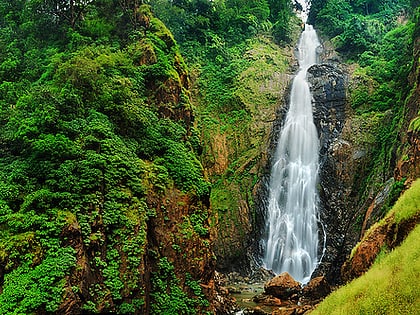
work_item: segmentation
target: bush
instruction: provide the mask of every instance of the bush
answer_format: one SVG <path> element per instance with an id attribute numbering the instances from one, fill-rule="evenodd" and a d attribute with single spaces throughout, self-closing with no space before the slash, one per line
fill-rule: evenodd
<path id="1" fill-rule="evenodd" d="M 173 264 L 165 257 L 160 259 L 158 266 L 158 271 L 153 273 L 152 278 L 152 292 L 151 296 L 153 300 L 151 314 L 167 315 L 178 314 L 183 314 L 190 315 L 201 314 L 199 310 L 203 307 L 207 307 L 209 304 L 202 293 L 198 282 L 192 279 L 191 275 L 187 274 L 185 284 L 187 289 L 191 290 L 192 297 L 189 297 L 189 294 L 184 291 L 180 284 L 180 280 L 176 277 Z"/>
<path id="2" fill-rule="evenodd" d="M 75 265 L 75 250 L 69 247 L 65 247 L 49 252 L 39 265 L 32 267 L 27 263 L 20 266 L 10 273 L 5 275 L 2 294 L 0 296 L 0 313 L 5 314 L 29 314 L 34 312 L 40 308 L 44 309 L 48 312 L 55 312 L 60 304 L 64 294 L 65 277 Z"/>

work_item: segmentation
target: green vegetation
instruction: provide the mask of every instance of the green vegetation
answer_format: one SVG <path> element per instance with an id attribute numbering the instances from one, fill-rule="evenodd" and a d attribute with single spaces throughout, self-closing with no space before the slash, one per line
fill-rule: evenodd
<path id="1" fill-rule="evenodd" d="M 200 131 L 203 144 L 202 153 L 202 162 L 208 173 L 212 186 L 210 199 L 214 217 L 212 222 L 220 235 L 215 242 L 215 251 L 221 262 L 232 254 L 236 257 L 244 252 L 241 248 L 248 242 L 253 198 L 251 192 L 254 188 L 264 163 L 261 159 L 261 152 L 265 151 L 275 111 L 278 106 L 279 100 L 288 83 L 286 72 L 289 66 L 290 50 L 285 46 L 290 43 L 294 44 L 300 31 L 299 20 L 293 15 L 291 2 L 287 0 L 278 1 L 264 0 L 253 1 L 233 0 L 208 1 L 204 0 L 180 1 L 156 0 L 151 2 L 156 14 L 172 31 L 187 61 L 192 68 L 196 104 L 197 126 Z"/>
<path id="2" fill-rule="evenodd" d="M 408 83 L 408 76 L 414 64 L 413 55 L 413 47 L 416 37 L 419 10 L 415 4 L 404 1 L 370 1 L 314 0 L 309 19 L 324 36 L 328 36 L 346 61 L 353 64 L 352 81 L 349 90 L 349 97 L 354 113 L 354 121 L 357 132 L 352 135 L 354 143 L 364 150 L 369 157 L 369 162 L 364 166 L 365 171 L 360 173 L 357 181 L 362 184 L 355 187 L 363 202 L 372 192 L 376 193 L 387 180 L 392 177 L 396 160 L 396 152 L 403 152 L 400 143 L 399 132 L 404 123 L 407 104 L 412 87 Z M 387 205 L 382 213 L 386 213 L 390 205 Z M 414 120 L 412 127 L 416 125 Z M 357 129 L 359 122 L 361 127 Z"/>
<path id="3" fill-rule="evenodd" d="M 159 261 L 158 267 L 158 271 L 153 274 L 152 281 L 152 296 L 154 300 L 152 307 L 151 314 L 161 314 L 165 315 L 180 314 L 185 314 L 192 315 L 199 314 L 196 309 L 197 304 L 198 306 L 205 307 L 209 306 L 209 302 L 205 298 L 201 291 L 201 287 L 197 281 L 192 280 L 191 275 L 187 273 L 186 277 L 185 284 L 189 289 L 191 297 L 189 297 L 187 293 L 183 291 L 180 285 L 180 281 L 175 274 L 173 264 L 169 262 L 167 258 L 165 257 Z"/>
<path id="4" fill-rule="evenodd" d="M 398 26 L 385 34 L 376 51 L 366 50 L 360 56 L 359 63 L 364 67 L 355 73 L 357 82 L 362 82 L 350 91 L 352 106 L 358 114 L 369 113 L 370 116 L 381 118 L 377 132 L 373 133 L 376 137 L 374 143 L 376 143 L 372 152 L 372 163 L 370 167 L 372 171 L 367 182 L 379 184 L 391 176 L 394 153 L 399 144 L 398 133 L 394 130 L 399 130 L 403 119 L 404 104 L 409 91 L 407 81 L 408 73 L 411 68 L 412 60 L 409 53 L 412 49 L 414 23 L 408 22 Z"/>
<path id="5" fill-rule="evenodd" d="M 351 257 L 353 257 L 358 247 L 363 240 L 369 239 L 375 230 L 380 226 L 388 225 L 389 226 L 397 226 L 394 229 L 398 230 L 398 226 L 405 221 L 420 215 L 420 179 L 417 179 L 408 190 L 405 191 L 395 202 L 394 198 L 398 196 L 402 189 L 402 182 L 395 182 L 392 188 L 387 206 L 392 203 L 393 206 L 388 209 L 385 207 L 387 211 L 384 217 L 368 229 L 363 238 L 352 250 Z"/>
<path id="6" fill-rule="evenodd" d="M 288 84 L 287 72 L 291 50 L 287 45 L 295 42 L 300 26 L 289 0 L 175 0 L 122 0 L 73 1 L 13 0 L 0 0 L 0 314 L 60 313 L 70 300 L 74 312 L 140 314 L 150 311 L 154 314 L 202 314 L 210 306 L 200 287 L 203 277 L 209 282 L 213 265 L 210 222 L 217 224 L 219 240 L 216 247 L 227 256 L 238 257 L 249 236 L 249 212 L 254 202 L 252 193 L 264 167 L 266 146 L 279 99 Z M 404 101 L 409 93 L 405 79 L 412 63 L 410 53 L 414 36 L 418 36 L 418 24 L 408 19 L 412 10 L 404 1 L 353 1 L 315 1 L 316 23 L 325 34 L 331 36 L 339 49 L 361 65 L 359 72 L 361 84 L 351 91 L 352 107 L 360 116 L 359 125 L 375 128 L 375 136 L 358 139 L 372 148 L 372 172 L 366 183 L 377 182 L 389 176 L 398 136 L 394 131 L 401 125 Z M 403 11 L 408 13 L 388 23 L 387 18 Z M 411 128 L 417 130 L 416 119 Z M 214 213 L 208 210 L 209 200 Z"/>
<path id="7" fill-rule="evenodd" d="M 50 250 L 45 256 L 41 263 L 33 267 L 30 263 L 26 263 L 15 269 L 6 275 L 4 279 L 3 291 L 0 297 L 0 314 L 27 314 L 41 308 L 48 312 L 53 312 L 57 310 L 65 293 L 64 288 L 65 282 L 64 278 L 74 266 L 76 261 L 74 249 L 69 247 L 57 247 L 54 251 Z M 37 257 L 29 254 L 32 259 Z"/>
<path id="8" fill-rule="evenodd" d="M 2 276 L 0 300 L 3 312 L 34 313 L 39 311 L 58 312 L 64 300 L 70 297 L 81 300 L 74 304 L 86 312 L 140 313 L 150 309 L 154 312 L 181 312 L 192 315 L 208 307 L 198 282 L 202 271 L 191 268 L 190 276 L 176 270 L 210 256 L 209 210 L 210 184 L 204 177 L 202 162 L 209 163 L 199 155 L 209 153 L 208 147 L 202 147 L 201 138 L 208 142 L 215 133 L 227 136 L 228 145 L 234 147 L 232 168 L 240 170 L 233 189 L 237 189 L 239 183 L 255 162 L 256 150 L 243 154 L 249 140 L 238 137 L 252 129 L 252 118 L 262 107 L 276 105 L 276 96 L 271 92 L 259 99 L 238 83 L 243 78 L 254 92 L 260 88 L 253 79 L 270 80 L 276 71 L 286 69 L 287 61 L 272 52 L 277 49 L 270 37 L 283 44 L 291 41 L 294 19 L 290 2 L 265 0 L 122 1 L 116 0 L 72 1 L 70 6 L 58 1 L 0 0 L 0 268 Z M 196 109 L 191 102 L 191 81 L 181 49 L 194 69 L 194 87 L 201 90 Z M 164 259 L 173 251 L 178 254 L 193 245 L 194 253 L 183 252 L 183 260 L 164 265 Z M 144 282 L 144 271 L 152 268 L 152 292 L 146 292 L 150 284 Z M 63 266 L 48 277 L 45 270 L 53 262 Z M 168 237 L 167 247 L 153 235 L 154 230 Z M 27 293 L 13 295 L 13 289 L 25 286 Z M 157 266 L 146 266 L 150 259 L 162 262 Z M 248 59 L 242 58 L 246 51 L 254 52 Z M 240 192 L 244 194 L 251 188 L 248 183 Z M 164 275 L 169 277 L 163 285 L 158 282 Z M 87 273 L 95 276 L 84 282 Z M 255 174 L 250 177 L 255 185 Z"/>
<path id="9" fill-rule="evenodd" d="M 158 0 L 151 0 L 150 2 L 159 18 L 172 30 L 177 41 L 183 45 L 194 49 L 194 54 L 187 54 L 192 57 L 198 52 L 201 52 L 200 46 L 204 44 L 205 55 L 210 47 L 213 53 L 219 53 L 218 44 L 236 45 L 245 39 L 250 38 L 261 32 L 268 32 L 274 35 L 278 42 L 286 42 L 290 40 L 291 19 L 293 18 L 292 5 L 289 0 L 259 0 L 255 1 L 239 0 L 218 0 L 214 1 L 200 0 L 181 1 Z"/>
<path id="10" fill-rule="evenodd" d="M 61 312 L 60 307 L 65 300 L 74 299 L 79 311 L 132 314 L 144 312 L 147 283 L 144 282 L 145 256 L 149 254 L 147 235 L 149 221 L 162 215 L 154 210 L 153 198 L 162 198 L 169 189 L 187 194 L 197 201 L 197 210 L 188 218 L 199 235 L 208 236 L 207 211 L 201 211 L 199 201 L 208 199 L 209 187 L 203 176 L 203 169 L 198 158 L 197 132 L 191 124 L 191 105 L 188 95 L 188 73 L 179 49 L 168 29 L 152 15 L 150 6 L 138 6 L 138 1 L 74 1 L 74 6 L 55 6 L 56 1 L 18 1 L 0 0 L 0 223 L 0 314 L 30 314 L 40 312 Z M 202 302 L 187 305 L 192 312 L 205 306 Z M 193 285 L 200 276 L 191 273 L 188 279 Z M 204 299 L 195 285 L 194 293 Z M 185 294 L 183 282 L 178 294 Z"/>
<path id="11" fill-rule="evenodd" d="M 400 223 L 402 221 L 420 214 L 420 178 L 412 184 L 411 188 L 404 193 L 398 200 L 392 209 L 390 214 L 395 216 L 396 223 Z"/>
<path id="12" fill-rule="evenodd" d="M 418 226 L 407 238 L 402 245 L 391 252 L 390 254 L 376 262 L 366 274 L 333 293 L 322 302 L 311 314 L 416 314 L 418 310 L 418 306 L 420 302 L 420 293 L 418 285 L 418 276 L 420 272 L 420 251 L 418 239 L 420 238 L 420 226 Z"/>
<path id="13" fill-rule="evenodd" d="M 413 11 L 416 6 L 414 3 L 410 6 L 409 1 L 397 0 L 398 1 L 390 0 L 379 1 L 365 0 L 356 1 L 334 0 L 313 0 L 309 20 L 309 22 L 316 25 L 317 29 L 330 38 L 335 42 L 339 51 L 351 57 L 357 56 L 366 51 L 378 52 L 378 48 L 381 48 L 381 42 L 389 31 L 391 31 L 401 23 L 398 19 L 406 17 L 407 12 Z"/>
<path id="14" fill-rule="evenodd" d="M 408 236 L 402 244 L 387 255 L 383 255 L 378 259 L 367 273 L 343 287 L 334 292 L 323 301 L 311 314 L 413 314 L 417 313 L 420 302 L 420 290 L 418 284 L 418 277 L 420 273 L 420 247 L 418 241 L 420 237 L 420 226 L 417 226 Z M 416 188 L 409 190 L 399 201 L 401 205 L 406 204 L 405 195 L 408 194 L 417 194 L 417 206 L 419 193 L 418 191 L 419 181 L 417 181 Z"/>

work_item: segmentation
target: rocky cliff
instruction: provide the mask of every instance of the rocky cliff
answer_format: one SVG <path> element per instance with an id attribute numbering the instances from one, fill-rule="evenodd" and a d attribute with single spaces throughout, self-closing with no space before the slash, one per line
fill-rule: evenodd
<path id="1" fill-rule="evenodd" d="M 348 224 L 354 213 L 348 210 L 351 206 L 350 196 L 352 192 L 354 168 L 357 166 L 355 162 L 351 163 L 353 159 L 350 143 L 341 138 L 343 129 L 348 118 L 348 111 L 346 95 L 347 75 L 337 64 L 329 63 L 322 63 L 312 66 L 308 71 L 308 79 L 313 97 L 313 104 L 314 120 L 319 133 L 320 143 L 320 219 L 321 223 L 319 227 L 320 234 L 319 239 L 321 240 L 320 247 L 325 246 L 325 253 L 320 249 L 320 255 L 322 262 L 315 273 L 325 274 L 330 281 L 336 277 L 338 270 L 334 267 L 340 264 L 341 257 L 345 242 L 345 235 L 348 228 Z"/>
<path id="2" fill-rule="evenodd" d="M 395 201 L 402 189 L 409 186 L 411 182 L 419 176 L 418 163 L 418 133 L 413 126 L 419 110 L 418 71 L 418 39 L 414 47 L 414 63 L 409 79 L 409 86 L 413 86 L 404 104 L 404 114 L 399 118 L 397 110 L 378 113 L 373 112 L 361 114 L 355 111 L 350 105 L 351 92 L 360 85 L 369 85 L 370 83 L 356 73 L 354 66 L 340 66 L 336 63 L 337 57 L 330 50 L 323 55 L 327 64 L 314 65 L 309 71 L 308 78 L 312 85 L 314 112 L 314 116 L 320 135 L 321 146 L 320 157 L 320 218 L 323 226 L 321 230 L 326 234 L 326 249 L 321 262 L 314 275 L 325 274 L 330 282 L 341 282 L 341 267 L 355 244 L 368 228 L 382 217 L 391 204 Z M 396 118 L 400 119 L 399 140 L 390 146 L 394 153 L 389 162 L 376 154 L 382 145 L 377 133 L 381 132 L 381 125 L 391 125 Z M 375 238 L 378 243 L 373 251 L 376 255 L 384 239 L 397 237 L 393 228 L 382 227 L 382 232 L 378 231 Z M 372 167 L 374 158 L 379 160 L 384 170 L 379 175 Z M 349 263 L 347 263 L 344 279 L 349 279 Z M 356 255 L 370 255 L 360 248 Z"/>
<path id="3" fill-rule="evenodd" d="M 371 266 L 381 251 L 388 251 L 400 245 L 409 233 L 417 226 L 420 221 L 417 204 L 415 204 L 415 208 L 410 215 L 406 215 L 403 219 L 396 219 L 394 212 L 390 214 L 378 224 L 374 225 L 370 230 L 366 230 L 374 222 L 380 207 L 384 205 L 384 201 L 390 194 L 392 184 L 399 181 L 403 183 L 404 189 L 410 187 L 415 180 L 419 178 L 420 174 L 419 163 L 420 151 L 419 130 L 416 123 L 420 109 L 420 94 L 419 83 L 420 76 L 419 72 L 420 40 L 417 36 L 414 42 L 413 53 L 413 63 L 408 80 L 409 84 L 412 88 L 404 104 L 404 113 L 402 119 L 401 129 L 398 131 L 400 140 L 398 153 L 395 158 L 396 160 L 394 171 L 394 176 L 385 184 L 380 192 L 369 205 L 364 217 L 364 223 L 360 242 L 351 255 L 346 260 L 341 270 L 343 279 L 349 281 L 365 273 Z M 412 201 L 416 200 L 418 195 L 418 182 L 416 187 L 413 187 L 406 193 L 413 194 Z M 404 208 L 410 208 L 406 204 Z"/>
<path id="4" fill-rule="evenodd" d="M 246 275 L 250 270 L 250 260 L 255 243 L 256 226 L 263 221 L 261 215 L 255 208 L 257 193 L 261 184 L 260 179 L 264 177 L 270 153 L 270 137 L 279 109 L 284 107 L 283 96 L 288 87 L 291 77 L 288 64 L 293 63 L 291 47 L 279 47 L 270 39 L 262 35 L 250 41 L 242 56 L 243 63 L 231 89 L 225 87 L 227 95 L 232 94 L 232 103 L 227 104 L 232 108 L 211 112 L 212 102 L 201 95 L 197 95 L 197 100 L 200 104 L 203 137 L 204 141 L 203 162 L 207 174 L 212 182 L 211 207 L 215 216 L 214 222 L 217 235 L 214 242 L 218 268 L 222 271 L 238 271 Z M 202 88 L 201 93 L 205 93 L 207 88 Z"/>

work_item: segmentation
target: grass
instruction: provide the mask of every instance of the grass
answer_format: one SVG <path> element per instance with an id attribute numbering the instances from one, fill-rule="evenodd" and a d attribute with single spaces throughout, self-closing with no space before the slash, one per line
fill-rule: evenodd
<path id="1" fill-rule="evenodd" d="M 418 116 L 412 120 L 410 124 L 409 129 L 410 130 L 417 132 L 420 130 L 420 116 Z"/>
<path id="2" fill-rule="evenodd" d="M 420 304 L 420 287 L 418 283 L 420 276 L 420 225 L 417 225 L 402 244 L 387 255 L 378 259 L 367 273 L 343 287 L 334 292 L 323 301 L 311 314 L 379 314 L 419 314 Z M 395 214 L 397 222 L 417 214 L 420 209 L 420 178 L 399 199 L 391 211 L 389 215 Z"/>
<path id="3" fill-rule="evenodd" d="M 417 179 L 412 185 L 409 190 L 400 197 L 392 209 L 390 213 L 395 215 L 396 224 L 415 215 L 420 212 L 420 179 Z"/>
<path id="4" fill-rule="evenodd" d="M 420 306 L 420 287 L 417 282 L 420 278 L 420 226 L 417 226 L 409 235 L 400 247 L 397 248 L 384 258 L 374 264 L 370 270 L 364 275 L 336 291 L 326 298 L 311 314 L 391 314 L 418 314 Z"/>
<path id="5" fill-rule="evenodd" d="M 383 219 L 371 226 L 369 230 L 365 234 L 363 239 L 353 248 L 351 254 L 351 258 L 356 252 L 356 250 L 360 244 L 364 240 L 370 237 L 370 236 L 375 229 L 386 224 L 390 224 L 389 221 L 391 220 L 397 224 L 417 214 L 420 214 L 420 179 L 418 179 L 412 183 L 411 187 L 401 195 L 393 207 Z"/>

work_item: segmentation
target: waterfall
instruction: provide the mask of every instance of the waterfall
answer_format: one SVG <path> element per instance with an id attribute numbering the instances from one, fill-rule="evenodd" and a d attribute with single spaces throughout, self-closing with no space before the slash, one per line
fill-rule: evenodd
<path id="1" fill-rule="evenodd" d="M 304 284 L 308 282 L 318 262 L 318 194 L 317 194 L 319 142 L 316 128 L 313 121 L 310 90 L 306 79 L 307 69 L 317 61 L 317 49 L 320 45 L 317 35 L 312 26 L 306 24 L 298 44 L 298 52 L 299 70 L 293 81 L 292 85 L 289 108 L 277 145 L 270 177 L 266 229 L 265 250 L 263 260 L 265 268 L 273 270 L 277 274 L 287 272 L 298 281 Z"/>

